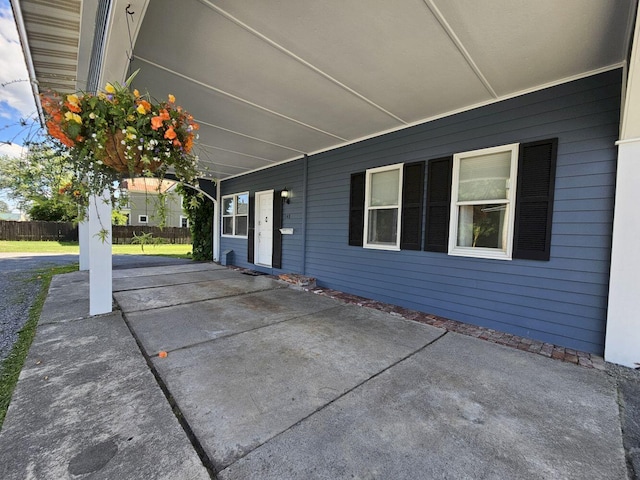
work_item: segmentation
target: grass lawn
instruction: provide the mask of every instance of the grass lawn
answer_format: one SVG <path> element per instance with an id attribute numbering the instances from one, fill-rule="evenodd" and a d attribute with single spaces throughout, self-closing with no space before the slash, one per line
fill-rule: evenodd
<path id="1" fill-rule="evenodd" d="M 77 242 L 35 241 L 0 241 L 0 253 L 35 253 L 70 254 L 78 254 L 79 247 Z M 169 256 L 181 258 L 191 258 L 192 245 L 188 244 L 174 244 L 144 245 L 144 252 L 140 245 L 119 245 L 112 245 L 112 250 L 113 254 L 138 254 Z"/>
<path id="2" fill-rule="evenodd" d="M 42 308 L 46 298 L 51 280 L 54 275 L 76 271 L 78 270 L 78 264 L 73 265 L 49 268 L 35 271 L 30 281 L 36 281 L 41 279 L 41 288 L 29 312 L 29 317 L 23 328 L 18 332 L 18 339 L 14 345 L 9 355 L 4 361 L 0 363 L 0 428 L 1 428 L 16 384 L 21 370 L 33 339 Z"/>

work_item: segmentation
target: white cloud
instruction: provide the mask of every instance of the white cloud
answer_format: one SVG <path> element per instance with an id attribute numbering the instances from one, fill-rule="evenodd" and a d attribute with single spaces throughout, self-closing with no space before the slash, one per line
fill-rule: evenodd
<path id="1" fill-rule="evenodd" d="M 35 110 L 35 105 L 22 50 L 16 26 L 10 9 L 4 3 L 0 5 L 0 117 L 12 118 L 17 116 L 24 117 L 31 116 Z"/>
<path id="2" fill-rule="evenodd" d="M 20 145 L 14 144 L 0 144 L 0 156 L 5 155 L 11 157 L 20 157 L 26 150 L 26 148 Z"/>

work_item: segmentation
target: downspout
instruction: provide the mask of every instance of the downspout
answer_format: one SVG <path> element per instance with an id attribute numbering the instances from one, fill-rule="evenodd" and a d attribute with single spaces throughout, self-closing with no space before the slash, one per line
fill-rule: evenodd
<path id="1" fill-rule="evenodd" d="M 100 0 L 97 8 L 95 20 L 95 29 L 88 75 L 86 82 L 86 90 L 90 92 L 97 92 L 100 86 L 100 80 L 103 69 L 103 62 L 107 40 L 107 32 L 112 10 L 112 2 L 109 0 Z"/>
<path id="2" fill-rule="evenodd" d="M 220 261 L 220 223 L 221 210 L 220 206 L 221 198 L 221 180 L 216 180 L 216 201 L 214 207 L 213 239 L 214 239 L 213 245 L 214 249 L 213 254 L 213 260 L 217 262 Z"/>
<path id="3" fill-rule="evenodd" d="M 26 33 L 26 29 L 21 11 L 20 0 L 10 0 L 14 17 L 16 23 L 29 77 L 29 81 L 33 94 L 41 127 L 44 126 L 44 115 L 39 95 L 38 81 L 37 80 L 35 71 Z"/>
<path id="4" fill-rule="evenodd" d="M 304 153 L 303 164 L 303 182 L 302 187 L 303 191 L 302 220 L 302 254 L 301 259 L 302 265 L 302 275 L 306 275 L 306 257 L 307 247 L 306 243 L 307 231 L 307 198 L 308 194 L 307 190 L 308 182 L 308 155 Z"/>

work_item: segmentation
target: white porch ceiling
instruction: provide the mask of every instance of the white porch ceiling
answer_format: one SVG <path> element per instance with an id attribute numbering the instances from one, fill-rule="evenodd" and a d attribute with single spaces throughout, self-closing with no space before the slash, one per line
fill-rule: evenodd
<path id="1" fill-rule="evenodd" d="M 394 2 L 383 0 L 270 0 L 180 0 L 149 0 L 146 7 L 135 44 L 131 71 L 141 68 L 134 85 L 160 99 L 171 93 L 202 124 L 197 149 L 206 175 L 222 179 L 411 125 L 621 65 L 626 60 L 635 12 L 636 0 L 405 0 Z M 125 21 L 113 25 L 110 38 L 129 35 Z M 21 0 L 32 5 L 74 3 Z M 44 28 L 35 24 L 26 28 L 31 36 Z"/>

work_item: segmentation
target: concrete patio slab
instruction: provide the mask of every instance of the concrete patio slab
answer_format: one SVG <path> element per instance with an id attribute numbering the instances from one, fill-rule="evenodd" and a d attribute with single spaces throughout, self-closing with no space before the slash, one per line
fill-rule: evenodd
<path id="1" fill-rule="evenodd" d="M 140 353 L 120 314 L 116 312 L 108 315 L 54 324 L 41 324 L 27 358 L 0 434 L 0 477 L 4 480 L 90 478 L 94 479 L 139 478 L 165 478 L 206 479 L 210 478 Z"/>
<path id="2" fill-rule="evenodd" d="M 431 343 L 444 333 L 441 329 L 404 320 L 370 309 L 353 306 L 342 306 L 173 352 L 165 358 L 153 357 L 154 364 L 211 461 L 218 470 L 225 468 L 268 440 L 306 418 L 317 410 L 409 355 Z"/>
<path id="3" fill-rule="evenodd" d="M 153 275 L 159 275 L 166 272 L 177 273 L 217 270 L 227 270 L 226 268 L 213 263 L 194 262 L 185 259 L 186 264 L 181 262 L 176 264 L 158 265 L 150 264 L 143 267 L 128 267 L 126 263 L 122 263 L 119 269 L 113 271 L 112 277 L 114 280 L 123 278 L 134 277 L 143 277 Z M 159 257 L 151 257 L 156 259 Z"/>
<path id="4" fill-rule="evenodd" d="M 90 309 L 89 300 L 89 271 L 78 271 L 66 274 L 54 276 L 51 281 L 48 295 L 43 306 L 40 319 L 40 324 L 56 323 L 88 317 Z"/>
<path id="5" fill-rule="evenodd" d="M 607 364 L 606 371 L 584 368 L 402 319 L 396 315 L 289 288 L 284 283 L 262 276 L 254 277 L 209 264 L 161 265 L 153 269 L 145 258 L 145 268 L 120 270 L 114 286 L 135 278 L 140 289 L 115 293 L 125 312 L 74 320 L 89 305 L 81 298 L 88 289 L 88 276 L 82 271 L 54 278 L 30 354 L 0 435 L 0 478 L 210 478 L 195 449 L 220 480 L 259 479 L 417 478 L 468 479 L 631 479 L 638 460 L 640 374 L 630 369 L 621 374 Z M 150 365 L 173 402 L 170 408 L 130 331 L 150 356 Z M 195 275 L 186 283 L 162 284 L 190 271 Z M 194 448 L 177 419 L 194 438 Z M 168 351 L 166 359 L 155 356 L 160 349 Z M 224 272 L 217 280 L 198 280 Z"/>
<path id="6" fill-rule="evenodd" d="M 532 478 L 598 480 L 627 478 L 614 386 L 603 373 L 548 359 L 449 332 L 433 344 L 382 373 L 244 457 L 217 475 L 222 480 L 237 480 L 250 478 L 281 479 L 391 478 L 412 480 L 417 478 L 468 479 L 528 479 Z"/>
<path id="7" fill-rule="evenodd" d="M 124 312 L 138 311 L 197 302 L 214 298 L 223 298 L 248 293 L 279 288 L 286 288 L 285 284 L 264 276 L 255 277 L 244 275 L 238 274 L 229 278 L 203 282 L 141 289 L 114 293 L 114 297 Z M 170 270 L 167 275 L 171 274 Z"/>
<path id="8" fill-rule="evenodd" d="M 165 272 L 158 274 L 143 276 L 134 275 L 123 278 L 119 278 L 113 282 L 113 292 L 156 287 L 185 284 L 223 279 L 237 276 L 237 272 L 226 269 L 211 269 L 188 272 L 175 272 L 172 267 Z"/>
<path id="9" fill-rule="evenodd" d="M 127 314 L 127 319 L 148 355 L 155 355 L 161 350 L 170 351 L 226 336 L 262 327 L 275 323 L 342 305 L 339 301 L 308 293 L 302 294 L 291 289 L 277 289 L 243 295 L 200 302 L 196 308 L 191 304 L 168 307 L 147 311 L 131 312 Z M 237 272 L 229 272 L 237 276 Z"/>

